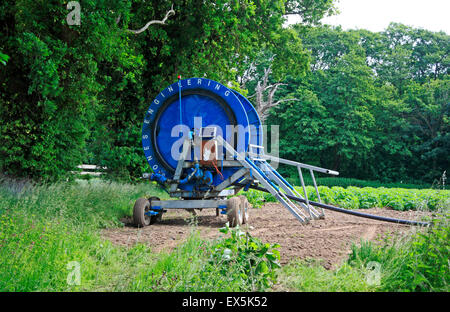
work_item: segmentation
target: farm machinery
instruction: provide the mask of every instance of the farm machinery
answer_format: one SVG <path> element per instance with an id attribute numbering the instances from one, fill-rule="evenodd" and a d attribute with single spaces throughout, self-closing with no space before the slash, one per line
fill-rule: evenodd
<path id="1" fill-rule="evenodd" d="M 249 100 L 239 93 L 215 81 L 204 78 L 189 78 L 176 82 L 160 92 L 151 103 L 145 115 L 142 130 L 142 144 L 145 156 L 153 172 L 143 176 L 161 185 L 174 200 L 162 200 L 156 197 L 139 198 L 134 205 L 133 214 L 134 223 L 138 226 L 143 227 L 159 221 L 164 213 L 171 209 L 186 209 L 195 214 L 195 209 L 214 208 L 217 216 L 225 214 L 231 227 L 249 222 L 249 202 L 245 196 L 234 196 L 242 189 L 247 190 L 251 188 L 271 193 L 300 223 L 305 224 L 325 217 L 324 208 L 385 221 L 409 224 L 413 221 L 385 218 L 339 208 L 322 203 L 315 178 L 315 172 L 336 175 L 340 174 L 335 171 L 285 159 L 266 154 L 264 150 L 263 129 L 259 116 Z M 303 196 L 273 167 L 274 162 L 297 167 L 300 182 L 303 189 Z M 318 202 L 308 200 L 303 174 L 305 170 L 311 175 Z"/>

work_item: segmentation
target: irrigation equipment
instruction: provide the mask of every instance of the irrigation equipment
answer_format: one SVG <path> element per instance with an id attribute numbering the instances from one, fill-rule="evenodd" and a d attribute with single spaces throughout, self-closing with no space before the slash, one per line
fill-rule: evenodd
<path id="1" fill-rule="evenodd" d="M 236 194 L 242 189 L 256 188 L 270 193 L 302 224 L 306 224 L 312 220 L 325 218 L 324 209 L 330 209 L 359 216 L 384 221 L 415 225 L 428 225 L 420 222 L 392 219 L 354 212 L 322 203 L 315 178 L 315 172 L 336 175 L 340 174 L 335 171 L 264 154 L 262 124 L 256 111 L 250 102 L 241 94 L 217 82 L 204 78 L 193 78 L 181 80 L 180 76 L 178 81 L 160 92 L 151 103 L 146 113 L 142 129 L 142 142 L 144 154 L 153 172 L 143 177 L 159 183 L 176 200 L 161 200 L 155 197 L 139 198 L 134 205 L 133 218 L 136 226 L 146 226 L 160 220 L 163 214 L 169 209 L 187 209 L 195 213 L 195 209 L 212 208 L 216 210 L 216 215 L 225 214 L 232 227 L 249 221 L 249 204 L 245 196 L 228 197 Z M 300 180 L 305 196 L 301 196 L 291 184 L 271 165 L 273 161 L 297 167 Z M 307 171 L 311 175 L 318 201 L 314 202 L 308 199 L 302 171 Z"/>

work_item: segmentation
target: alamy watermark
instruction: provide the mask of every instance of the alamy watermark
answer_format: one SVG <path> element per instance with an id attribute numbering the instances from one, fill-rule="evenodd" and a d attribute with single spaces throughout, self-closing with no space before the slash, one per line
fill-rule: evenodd
<path id="1" fill-rule="evenodd" d="M 262 126 L 258 127 L 251 125 L 245 127 L 241 125 L 227 125 L 223 127 L 216 125 L 203 126 L 202 117 L 194 117 L 194 125 L 193 129 L 186 125 L 176 125 L 170 131 L 170 137 L 179 139 L 174 141 L 171 147 L 171 158 L 177 161 L 181 158 L 182 148 L 185 141 L 194 131 L 194 142 L 195 144 L 194 155 L 197 159 L 201 160 L 204 155 L 201 150 L 201 143 L 202 139 L 199 135 L 200 129 L 211 128 L 215 129 L 215 136 L 223 138 L 237 153 L 236 156 L 225 149 L 225 155 L 223 149 L 219 148 L 216 155 L 218 160 L 224 160 L 245 159 L 246 153 L 255 154 L 268 154 L 274 157 L 279 157 L 279 125 L 272 125 L 269 132 L 267 126 Z M 250 138 L 259 136 L 259 144 L 266 147 L 270 146 L 270 151 L 256 148 L 249 148 Z M 271 161 L 271 165 L 275 170 L 279 166 L 277 161 Z M 192 160 L 190 151 L 187 155 L 186 160 Z M 143 139 L 149 138 L 145 134 Z"/>
<path id="2" fill-rule="evenodd" d="M 67 5 L 67 10 L 71 10 L 67 15 L 66 20 L 69 26 L 70 25 L 81 25 L 81 7 L 79 2 L 77 1 L 69 1 Z"/>
<path id="3" fill-rule="evenodd" d="M 70 261 L 72 262 L 68 262 L 66 267 L 69 272 L 66 279 L 67 283 L 67 284 L 72 286 L 74 285 L 78 286 L 81 285 L 81 266 L 79 262 L 77 261 Z"/>
<path id="4" fill-rule="evenodd" d="M 374 261 L 370 261 L 366 266 L 366 272 L 367 270 L 366 277 L 366 281 L 367 285 L 372 286 L 379 286 L 381 282 L 381 264 L 378 262 Z"/>

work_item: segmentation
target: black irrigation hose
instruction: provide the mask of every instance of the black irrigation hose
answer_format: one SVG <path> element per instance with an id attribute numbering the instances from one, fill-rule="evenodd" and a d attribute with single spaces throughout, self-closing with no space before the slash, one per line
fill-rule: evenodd
<path id="1" fill-rule="evenodd" d="M 415 221 L 385 217 L 374 215 L 364 213 L 350 210 L 337 207 L 325 204 L 312 201 L 309 201 L 309 204 L 317 207 L 356 216 L 381 221 L 407 225 L 422 226 L 427 227 L 433 224 L 426 222 Z M 299 197 L 294 196 L 286 194 L 283 194 L 288 198 L 299 202 L 306 203 L 306 200 Z M 261 191 L 265 192 L 270 193 L 269 191 L 261 187 L 255 186 L 250 186 L 250 188 Z M 246 186 L 241 184 L 237 184 L 240 186 Z"/>

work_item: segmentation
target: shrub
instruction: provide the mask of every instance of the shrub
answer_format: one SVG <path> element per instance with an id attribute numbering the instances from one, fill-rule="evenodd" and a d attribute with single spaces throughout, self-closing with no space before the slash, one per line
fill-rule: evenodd
<path id="1" fill-rule="evenodd" d="M 276 269 L 280 267 L 279 263 L 280 255 L 277 249 L 278 245 L 265 244 L 260 241 L 241 231 L 238 227 L 231 229 L 227 226 L 219 230 L 225 234 L 230 234 L 230 237 L 222 237 L 212 243 L 201 239 L 194 227 L 187 241 L 169 254 L 158 254 L 158 259 L 142 272 L 137 275 L 131 284 L 130 290 L 136 291 L 262 291 L 273 285 L 276 279 Z"/>
<path id="2" fill-rule="evenodd" d="M 212 247 L 212 253 L 209 261 L 209 265 L 217 269 L 220 274 L 234 280 L 239 279 L 247 281 L 243 290 L 248 291 L 261 291 L 266 289 L 271 286 L 276 280 L 276 269 L 281 267 L 279 263 L 280 259 L 280 254 L 277 248 L 281 246 L 276 244 L 263 243 L 246 232 L 241 231 L 238 227 L 230 229 L 227 222 L 226 227 L 219 230 L 225 234 L 230 234 L 230 237 L 221 240 Z"/>
<path id="3" fill-rule="evenodd" d="M 359 206 L 360 209 L 363 209 L 375 207 L 380 207 L 379 193 L 377 189 L 369 187 L 363 188 L 349 187 L 347 190 L 351 192 L 358 198 Z"/>

